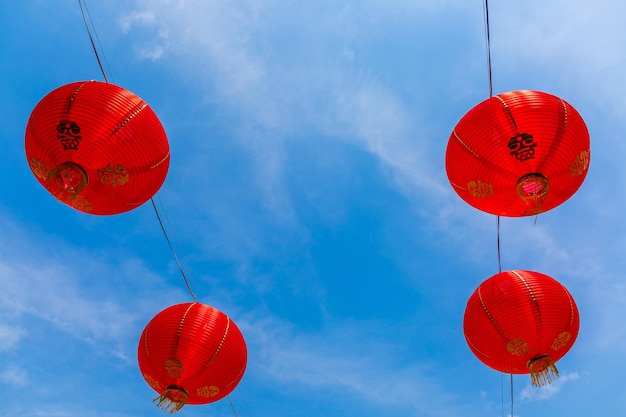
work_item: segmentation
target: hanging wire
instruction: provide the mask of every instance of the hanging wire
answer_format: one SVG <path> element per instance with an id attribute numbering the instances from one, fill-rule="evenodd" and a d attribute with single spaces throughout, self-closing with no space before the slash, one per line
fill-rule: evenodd
<path id="1" fill-rule="evenodd" d="M 227 397 L 231 406 L 232 409 L 235 416 L 236 417 L 238 417 L 238 415 L 234 406 L 234 404 L 229 394 Z"/>
<path id="2" fill-rule="evenodd" d="M 245 398 L 241 389 L 238 389 L 238 393 L 239 392 L 242 399 L 246 408 L 248 415 L 249 416 L 251 417 L 252 415 L 249 408 L 246 398 Z"/>
<path id="3" fill-rule="evenodd" d="M 103 66 L 99 56 L 98 51 L 94 42 L 92 34 L 85 14 L 86 4 L 84 9 L 83 6 L 83 0 L 78 0 L 78 2 L 86 29 L 96 58 L 102 74 L 104 78 L 105 82 L 109 82 Z M 89 22 L 90 20 L 93 28 L 93 23 L 91 20 L 91 16 L 89 15 Z M 99 39 L 98 42 L 100 44 Z M 95 27 L 94 32 L 95 34 Z M 97 33 L 96 36 L 97 38 Z"/>
<path id="4" fill-rule="evenodd" d="M 86 12 L 88 18 L 99 49 L 102 55 L 102 59 L 104 62 L 104 66 L 109 75 L 109 77 L 114 83 L 114 78 L 108 62 L 108 60 L 101 42 L 99 38 L 98 33 L 94 24 L 87 4 L 85 0 L 82 0 L 84 8 Z"/>
<path id="5" fill-rule="evenodd" d="M 490 32 L 489 11 L 488 0 L 485 0 L 484 3 L 485 28 L 486 32 L 486 37 L 487 59 L 488 68 L 489 86 L 489 97 L 492 97 L 493 93 L 493 79 L 492 74 L 491 51 Z"/>
<path id="6" fill-rule="evenodd" d="M 511 405 L 510 403 L 511 411 L 511 417 L 515 416 L 514 415 L 513 406 L 514 393 L 513 384 L 513 374 L 510 374 L 510 391 Z"/>
<path id="7" fill-rule="evenodd" d="M 490 21 L 489 16 L 489 9 L 488 0 L 484 0 L 484 13 L 485 25 L 486 47 L 489 87 L 489 97 L 493 97 L 493 76 L 492 71 L 491 48 Z M 498 271 L 500 273 L 502 272 L 501 255 L 500 232 L 500 215 L 497 216 L 497 249 Z M 513 375 L 510 373 L 510 407 L 511 411 L 510 416 L 513 417 L 514 396 L 513 389 Z M 503 376 L 501 376 L 502 415 L 504 416 L 504 383 Z"/>
<path id="8" fill-rule="evenodd" d="M 192 289 L 179 259 L 169 237 L 161 216 L 153 198 L 150 198 L 156 215 L 164 235 L 170 249 L 177 265 L 184 281 L 188 290 L 188 291 L 195 302 L 199 302 L 195 295 Z"/>
<path id="9" fill-rule="evenodd" d="M 504 374 L 502 373 L 500 373 L 501 391 L 501 416 L 504 417 L 504 381 L 503 383 Z"/>
<path id="10" fill-rule="evenodd" d="M 100 56 L 92 35 L 92 28 L 99 46 L 102 51 L 103 49 L 92 19 L 86 4 L 84 0 L 78 0 L 79 5 L 84 23 L 97 61 L 105 81 L 108 83 L 109 81 L 101 61 Z M 182 265 L 167 232 L 166 228 L 163 222 L 162 217 L 157 207 L 153 198 L 150 198 L 159 223 L 169 247 L 173 255 L 175 261 L 179 269 L 188 291 L 195 302 L 198 302 L 185 273 Z M 108 62 L 104 53 L 103 54 L 104 60 L 107 68 L 110 73 Z M 170 230 L 173 230 L 171 224 L 170 225 Z M 168 221 L 169 225 L 169 219 L 165 216 Z"/>
<path id="11" fill-rule="evenodd" d="M 496 216 L 497 230 L 497 254 L 498 268 L 498 272 L 500 273 L 502 272 L 501 261 L 501 253 L 500 232 L 500 216 L 498 215 Z"/>

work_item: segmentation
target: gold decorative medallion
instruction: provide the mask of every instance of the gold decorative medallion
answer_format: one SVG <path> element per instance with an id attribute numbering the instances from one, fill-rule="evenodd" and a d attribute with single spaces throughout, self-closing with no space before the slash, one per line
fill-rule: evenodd
<path id="1" fill-rule="evenodd" d="M 87 212 L 91 212 L 93 209 L 92 204 L 86 199 L 82 196 L 80 195 L 76 195 L 71 197 L 67 203 L 76 209 L 80 211 Z"/>
<path id="2" fill-rule="evenodd" d="M 43 181 L 47 181 L 50 175 L 51 168 L 40 160 L 36 158 L 31 158 L 29 162 L 30 167 L 35 176 L 43 180 Z"/>
<path id="3" fill-rule="evenodd" d="M 589 150 L 585 150 L 580 153 L 569 166 L 570 177 L 573 177 L 581 175 L 587 170 L 589 164 L 590 154 Z"/>
<path id="4" fill-rule="evenodd" d="M 180 378 L 183 372 L 183 365 L 181 361 L 177 359 L 169 359 L 165 361 L 165 367 L 166 371 L 170 377 L 175 378 Z"/>
<path id="5" fill-rule="evenodd" d="M 467 185 L 467 189 L 469 193 L 475 197 L 484 198 L 490 196 L 494 194 L 493 185 L 485 183 L 479 180 L 475 181 L 469 181 Z"/>
<path id="6" fill-rule="evenodd" d="M 571 338 L 571 333 L 567 331 L 563 331 L 565 332 L 560 333 L 554 340 L 551 346 L 552 350 L 558 350 L 562 348 L 567 345 Z"/>
<path id="7" fill-rule="evenodd" d="M 144 373 L 143 376 L 147 383 L 156 390 L 160 390 L 160 385 L 158 381 L 154 378 L 146 373 Z"/>
<path id="8" fill-rule="evenodd" d="M 528 353 L 530 349 L 527 342 L 525 342 L 521 339 L 515 339 L 510 341 L 507 345 L 507 351 L 513 355 L 518 356 L 523 356 Z"/>
<path id="9" fill-rule="evenodd" d="M 197 395 L 202 397 L 206 397 L 208 398 L 217 396 L 219 393 L 219 387 L 213 385 L 211 386 L 206 386 L 197 389 Z"/>
<path id="10" fill-rule="evenodd" d="M 114 166 L 108 164 L 107 166 L 98 170 L 98 174 L 100 182 L 108 184 L 112 186 L 124 185 L 128 182 L 129 178 L 129 174 L 127 170 L 122 166 L 118 164 Z"/>

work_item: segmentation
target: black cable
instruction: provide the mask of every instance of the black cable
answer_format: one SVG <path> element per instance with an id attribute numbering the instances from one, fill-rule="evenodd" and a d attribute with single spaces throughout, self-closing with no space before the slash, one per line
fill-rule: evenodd
<path id="1" fill-rule="evenodd" d="M 513 374 L 510 374 L 510 387 L 511 405 L 511 417 L 515 416 L 514 415 L 513 407 L 514 403 L 514 398 L 513 379 Z"/>
<path id="2" fill-rule="evenodd" d="M 81 12 L 87 31 L 92 47 L 100 69 L 106 83 L 108 83 L 108 79 L 105 72 L 101 61 L 95 44 L 87 20 L 83 7 L 81 0 L 78 0 L 79 5 Z"/>
<path id="3" fill-rule="evenodd" d="M 199 302 L 198 301 L 193 291 L 187 278 L 183 268 L 174 248 L 170 240 L 167 232 L 158 209 L 155 203 L 153 198 L 150 198 L 151 201 L 158 220 L 166 240 L 180 271 L 181 274 L 189 292 L 195 302 Z"/>
<path id="4" fill-rule="evenodd" d="M 489 97 L 492 97 L 493 93 L 492 65 L 491 60 L 490 32 L 489 11 L 488 0 L 485 0 L 484 3 L 485 21 L 486 33 L 487 55 L 488 66 L 489 86 Z"/>
<path id="5" fill-rule="evenodd" d="M 501 252 L 500 233 L 500 215 L 496 216 L 497 220 L 497 250 L 498 270 L 500 274 L 502 272 L 501 259 Z"/>
<path id="6" fill-rule="evenodd" d="M 234 413 L 235 417 L 238 417 L 238 415 L 235 408 L 232 400 L 229 394 L 227 397 L 230 403 L 232 409 Z"/>

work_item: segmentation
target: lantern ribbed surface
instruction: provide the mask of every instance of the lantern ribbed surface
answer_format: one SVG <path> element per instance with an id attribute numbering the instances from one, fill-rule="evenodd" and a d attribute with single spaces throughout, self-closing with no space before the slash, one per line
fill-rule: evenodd
<path id="1" fill-rule="evenodd" d="M 544 92 L 525 90 L 517 90 L 493 96 L 474 107 L 458 122 L 449 139 L 445 159 L 447 175 L 452 187 L 465 202 L 482 211 L 499 216 L 517 217 L 540 214 L 558 206 L 571 197 L 581 186 L 587 174 L 590 158 L 590 143 L 588 130 L 583 119 L 573 106 L 560 98 Z"/>
<path id="2" fill-rule="evenodd" d="M 534 385 L 543 385 L 551 381 L 541 381 L 547 368 L 552 367 L 558 377 L 558 372 L 553 365 L 568 352 L 576 340 L 579 329 L 579 313 L 573 298 L 565 287 L 550 276 L 532 271 L 517 270 L 501 272 L 484 281 L 474 292 L 469 299 L 465 311 L 463 325 L 465 337 L 471 351 L 486 365 L 498 371 L 511 374 L 532 374 Z"/>
<path id="3" fill-rule="evenodd" d="M 243 376 L 247 362 L 247 349 L 242 333 L 232 320 L 222 312 L 210 306 L 199 303 L 184 303 L 171 306 L 158 313 L 146 326 L 140 338 L 138 346 L 138 357 L 139 367 L 144 378 L 151 387 L 160 394 L 159 405 L 167 411 L 176 412 L 185 404 L 204 404 L 218 401 L 233 391 Z"/>
<path id="4" fill-rule="evenodd" d="M 101 215 L 119 214 L 133 209 L 149 200 L 162 186 L 169 168 L 170 154 L 167 136 L 157 116 L 143 100 L 133 93 L 113 84 L 94 81 L 81 81 L 61 86 L 48 94 L 35 106 L 28 121 L 25 134 L 25 148 L 27 160 L 33 173 L 41 184 L 60 201 L 82 212 Z"/>

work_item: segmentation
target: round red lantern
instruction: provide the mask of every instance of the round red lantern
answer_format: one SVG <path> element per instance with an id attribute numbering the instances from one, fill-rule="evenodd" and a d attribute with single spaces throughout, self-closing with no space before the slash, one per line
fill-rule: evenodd
<path id="1" fill-rule="evenodd" d="M 243 377 L 247 362 L 247 350 L 244 338 L 235 323 L 222 312 L 210 306 L 195 302 L 171 306 L 158 313 L 146 326 L 140 338 L 138 346 L 138 359 L 139 367 L 145 380 L 159 395 L 155 400 L 162 409 L 174 414 L 186 404 L 205 404 L 217 401 L 231 393 Z"/>
<path id="2" fill-rule="evenodd" d="M 579 189 L 587 174 L 590 158 L 590 143 L 588 130 L 580 114 L 567 102 L 556 96 L 538 91 L 519 90 L 493 96 L 474 107 L 458 122 L 449 139 L 445 160 L 447 175 L 452 187 L 465 202 L 478 209 L 496 215 L 514 217 L 534 215 L 547 211 L 565 202 Z"/>
<path id="3" fill-rule="evenodd" d="M 83 81 L 65 85 L 54 90 L 44 97 L 34 108 L 26 126 L 25 139 L 26 156 L 31 170 L 41 184 L 60 201 L 82 212 L 101 215 L 119 214 L 135 208 L 149 200 L 159 189 L 165 180 L 169 166 L 170 156 L 168 140 L 160 121 L 152 110 L 141 98 L 129 91 L 112 84 L 95 81 Z"/>
<path id="4" fill-rule="evenodd" d="M 555 363 L 568 352 L 576 340 L 579 329 L 579 316 L 577 307 L 572 297 L 566 288 L 556 280 L 544 274 L 531 271 L 517 270 L 501 272 L 484 281 L 474 292 L 468 301 L 464 316 L 463 328 L 466 340 L 472 352 L 486 365 L 498 371 L 511 374 L 530 374 L 533 385 L 538 386 L 549 383 L 559 375 Z"/>

